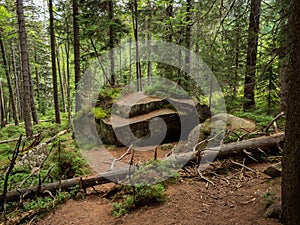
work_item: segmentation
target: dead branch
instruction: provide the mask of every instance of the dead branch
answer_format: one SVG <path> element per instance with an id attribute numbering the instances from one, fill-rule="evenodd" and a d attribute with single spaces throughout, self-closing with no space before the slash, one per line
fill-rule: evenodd
<path id="1" fill-rule="evenodd" d="M 52 142 L 59 137 L 67 133 L 69 131 L 65 130 L 62 130 L 64 131 L 61 131 L 57 134 L 54 136 L 50 138 L 46 141 L 44 143 L 48 144 Z"/>
<path id="2" fill-rule="evenodd" d="M 267 134 L 269 129 L 272 125 L 273 124 L 274 124 L 276 129 L 276 126 L 277 128 L 276 122 L 278 119 L 282 117 L 282 116 L 286 113 L 282 112 L 276 116 L 267 126 L 265 129 L 265 131 Z"/>
<path id="3" fill-rule="evenodd" d="M 256 173 L 257 172 L 252 169 L 246 166 L 245 165 L 234 161 L 230 158 L 229 159 L 229 160 L 232 164 L 237 165 L 246 169 L 252 172 Z"/>
<path id="4" fill-rule="evenodd" d="M 197 171 L 200 177 L 200 178 L 213 185 L 214 186 L 216 185 L 210 180 L 204 176 L 201 172 L 199 168 L 198 167 Z"/>
<path id="5" fill-rule="evenodd" d="M 126 152 L 118 158 L 113 160 L 113 161 L 111 165 L 111 170 L 115 169 L 114 168 L 114 164 L 118 161 L 122 160 L 126 155 L 128 155 L 133 146 L 134 145 L 130 145 Z"/>

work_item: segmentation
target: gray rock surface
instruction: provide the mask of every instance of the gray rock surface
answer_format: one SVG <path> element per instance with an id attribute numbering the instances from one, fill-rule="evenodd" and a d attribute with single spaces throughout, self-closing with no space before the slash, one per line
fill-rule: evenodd
<path id="1" fill-rule="evenodd" d="M 273 178 L 280 177 L 282 173 L 282 166 L 281 162 L 279 163 L 277 163 L 267 167 L 263 172 L 264 173 L 269 176 Z"/>

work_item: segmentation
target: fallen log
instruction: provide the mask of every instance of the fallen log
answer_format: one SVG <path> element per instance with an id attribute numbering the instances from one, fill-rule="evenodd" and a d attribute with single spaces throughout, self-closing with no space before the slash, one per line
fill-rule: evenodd
<path id="1" fill-rule="evenodd" d="M 15 190 L 7 192 L 6 197 L 6 202 L 12 201 L 16 201 L 22 199 L 32 198 L 36 196 L 41 196 L 48 195 L 48 192 L 54 193 L 57 191 L 65 191 L 69 190 L 73 187 L 77 186 L 80 188 L 85 188 L 112 182 L 117 183 L 121 180 L 125 179 L 129 171 L 128 166 L 120 169 L 112 171 L 89 177 L 81 177 L 73 178 L 52 183 L 45 184 L 40 186 L 35 186 L 19 190 Z M 4 199 L 3 193 L 0 196 L 0 202 L 2 203 Z"/>
<path id="2" fill-rule="evenodd" d="M 7 192 L 6 197 L 6 201 L 15 201 L 21 198 L 30 198 L 47 194 L 47 192 L 55 193 L 58 190 L 64 191 L 68 190 L 73 187 L 77 186 L 81 188 L 85 188 L 112 182 L 117 183 L 130 175 L 128 166 L 122 168 L 99 174 L 95 176 L 87 177 L 74 178 L 60 181 L 60 182 L 51 183 L 40 186 L 36 186 L 19 190 L 15 190 Z M 219 159 L 243 154 L 245 149 L 249 152 L 257 151 L 258 148 L 263 149 L 268 149 L 277 145 L 284 141 L 284 133 L 279 133 L 274 135 L 255 138 L 239 142 L 226 144 L 219 147 L 210 148 L 205 150 L 204 157 L 210 159 L 214 157 L 213 159 Z M 173 155 L 166 158 L 163 160 L 174 160 L 178 163 L 183 165 L 187 162 L 195 162 L 199 161 L 199 157 L 196 152 L 190 152 L 177 155 Z M 5 199 L 2 193 L 0 196 L 0 203 Z"/>
<path id="3" fill-rule="evenodd" d="M 19 140 L 19 138 L 15 138 L 13 139 L 12 139 L 0 141 L 0 144 L 11 143 L 11 142 L 15 142 Z M 39 136 L 40 134 L 41 133 L 33 135 L 34 138 Z M 26 137 L 23 137 L 22 140 L 26 139 Z"/>
<path id="4" fill-rule="evenodd" d="M 58 137 L 63 135 L 67 133 L 67 130 L 64 130 L 60 132 L 53 137 L 52 137 L 45 142 L 47 144 L 48 144 Z M 16 138 L 12 139 L 0 141 L 0 144 L 4 144 L 18 141 L 19 139 L 20 138 Z M 40 133 L 33 135 L 33 138 L 37 137 L 41 135 L 41 133 Z M 25 137 L 23 138 L 21 139 L 23 140 L 27 138 Z"/>
<path id="5" fill-rule="evenodd" d="M 284 142 L 285 134 L 283 132 L 268 136 L 264 136 L 237 142 L 225 144 L 219 147 L 207 148 L 203 151 L 203 156 L 199 159 L 199 152 L 193 152 L 185 153 L 177 155 L 169 156 L 174 157 L 176 163 L 193 162 L 199 162 L 199 160 L 206 160 L 202 158 L 207 158 L 209 162 L 216 159 L 222 159 L 230 157 L 240 156 L 246 152 L 252 153 L 259 152 L 259 149 L 263 150 L 267 150 L 279 144 Z"/>

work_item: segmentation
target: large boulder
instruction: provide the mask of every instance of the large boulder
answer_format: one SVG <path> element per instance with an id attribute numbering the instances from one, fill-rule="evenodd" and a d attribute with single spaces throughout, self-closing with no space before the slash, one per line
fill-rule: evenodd
<path id="1" fill-rule="evenodd" d="M 253 131 L 257 128 L 254 122 L 228 114 L 224 113 L 220 114 L 218 114 L 207 120 L 205 122 L 198 125 L 191 131 L 188 137 L 187 150 L 187 151 L 191 151 L 196 144 L 206 139 L 210 136 L 211 132 L 212 127 L 213 128 L 218 132 L 222 132 L 221 131 L 226 129 L 227 131 L 240 130 Z"/>

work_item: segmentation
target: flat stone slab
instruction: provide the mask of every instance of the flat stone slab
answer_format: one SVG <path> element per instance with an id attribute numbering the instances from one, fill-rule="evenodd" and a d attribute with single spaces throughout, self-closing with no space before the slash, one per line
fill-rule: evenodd
<path id="1" fill-rule="evenodd" d="M 122 146 L 123 145 L 130 146 L 128 145 L 134 144 L 137 146 L 144 146 L 157 145 L 161 143 L 165 143 L 172 142 L 179 140 L 181 133 L 181 127 L 180 118 L 176 111 L 169 109 L 160 109 L 162 110 L 157 110 L 144 115 L 137 116 L 132 118 L 123 118 L 117 115 L 113 115 L 109 120 L 97 120 L 97 130 L 99 135 L 101 139 L 104 144 L 118 145 Z"/>

